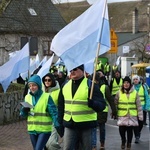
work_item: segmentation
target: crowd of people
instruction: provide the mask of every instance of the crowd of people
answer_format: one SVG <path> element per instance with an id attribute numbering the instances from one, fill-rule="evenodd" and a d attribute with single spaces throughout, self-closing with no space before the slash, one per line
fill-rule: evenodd
<path id="1" fill-rule="evenodd" d="M 143 125 L 147 124 L 146 119 L 146 114 L 148 113 L 150 118 L 150 105 L 149 88 L 143 80 L 137 74 L 131 78 L 127 76 L 122 79 L 121 74 L 116 65 L 112 66 L 112 76 L 109 82 L 109 78 L 111 67 L 108 62 L 104 65 L 100 61 L 96 67 L 96 74 L 94 75 L 85 74 L 84 65 L 81 65 L 71 70 L 68 77 L 65 66 L 52 66 L 47 74 L 42 79 L 37 75 L 35 74 L 30 77 L 27 83 L 29 90 L 24 96 L 25 102 L 29 102 L 34 108 L 22 107 L 20 111 L 20 115 L 27 118 L 27 128 L 34 150 L 56 150 L 61 149 L 60 142 L 63 137 L 63 150 L 96 150 L 97 138 L 97 129 L 99 129 L 100 150 L 105 150 L 107 132 L 105 126 L 110 111 L 112 119 L 117 119 L 117 124 L 119 127 L 119 131 L 121 142 L 121 149 L 125 149 L 129 150 L 131 149 L 133 137 L 135 137 L 135 143 L 139 143 L 141 137 Z"/>

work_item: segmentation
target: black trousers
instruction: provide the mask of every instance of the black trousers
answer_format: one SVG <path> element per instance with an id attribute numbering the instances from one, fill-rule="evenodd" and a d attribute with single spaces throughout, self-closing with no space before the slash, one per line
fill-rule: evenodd
<path id="1" fill-rule="evenodd" d="M 132 143 L 133 133 L 133 126 L 119 126 L 119 131 L 121 138 L 122 142 L 125 143 L 126 143 L 127 140 L 127 143 Z"/>
<path id="2" fill-rule="evenodd" d="M 138 122 L 139 126 L 134 127 L 134 132 L 135 138 L 140 138 L 141 131 L 143 127 L 143 121 L 138 120 Z"/>

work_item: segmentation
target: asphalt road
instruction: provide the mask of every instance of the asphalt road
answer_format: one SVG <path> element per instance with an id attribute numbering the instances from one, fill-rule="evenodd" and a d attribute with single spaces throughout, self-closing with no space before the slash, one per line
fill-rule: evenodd
<path id="1" fill-rule="evenodd" d="M 29 136 L 26 129 L 26 121 L 20 121 L 22 122 L 11 123 L 13 124 L 4 125 L 0 126 L 0 150 L 32 150 L 32 146 L 30 141 Z M 106 125 L 106 139 L 105 150 L 120 150 L 121 140 L 119 134 L 118 126 L 116 126 L 116 121 L 109 119 Z M 140 142 L 139 144 L 135 144 L 133 139 L 132 145 L 132 149 L 130 150 L 150 150 L 149 139 L 150 139 L 149 130 L 148 126 L 144 126 L 142 132 Z M 99 150 L 100 143 L 99 142 L 99 138 L 98 138 L 97 143 L 97 150 Z M 99 130 L 97 130 L 97 138 L 99 133 Z"/>

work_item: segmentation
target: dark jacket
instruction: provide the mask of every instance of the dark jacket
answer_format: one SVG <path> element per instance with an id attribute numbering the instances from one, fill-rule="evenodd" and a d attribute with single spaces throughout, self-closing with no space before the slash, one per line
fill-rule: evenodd
<path id="1" fill-rule="evenodd" d="M 89 128 L 96 127 L 97 125 L 97 121 L 93 120 L 95 121 L 79 122 L 75 122 L 71 119 L 72 120 L 68 121 L 63 120 L 64 112 L 64 108 L 65 110 L 64 106 L 65 102 L 64 101 L 64 97 L 62 92 L 62 88 L 61 88 L 58 100 L 58 122 L 62 125 L 63 123 L 64 127 L 73 128 Z M 103 97 L 103 95 L 100 91 L 98 86 L 95 84 L 94 83 L 94 88 L 93 93 L 92 100 L 88 100 L 91 102 L 86 104 L 94 110 L 98 112 L 99 111 L 103 111 L 105 109 L 106 103 Z M 72 96 L 74 95 L 84 77 L 78 80 L 75 80 L 72 85 Z M 87 83 L 89 87 L 89 92 L 88 96 L 90 97 L 91 84 L 91 80 Z"/>
<path id="2" fill-rule="evenodd" d="M 112 113 L 112 115 L 111 113 L 112 117 L 116 118 L 117 114 L 116 108 L 113 97 L 111 95 L 108 85 L 106 85 L 105 92 L 105 97 L 111 109 Z M 98 116 L 97 117 L 98 123 L 106 123 L 107 122 L 107 118 L 108 112 L 98 112 Z"/>

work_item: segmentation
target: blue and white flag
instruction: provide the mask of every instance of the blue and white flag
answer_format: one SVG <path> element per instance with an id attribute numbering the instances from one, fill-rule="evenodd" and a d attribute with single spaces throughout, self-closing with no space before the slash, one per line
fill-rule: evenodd
<path id="1" fill-rule="evenodd" d="M 92 73 L 93 75 L 94 69 L 94 63 L 95 59 L 93 59 L 89 61 L 85 64 L 84 65 L 84 70 L 91 75 Z"/>
<path id="2" fill-rule="evenodd" d="M 53 60 L 54 57 L 54 53 L 49 59 L 42 67 L 38 72 L 37 75 L 38 75 L 42 78 L 44 76 L 48 73 L 49 73 L 49 70 Z"/>
<path id="3" fill-rule="evenodd" d="M 39 55 L 37 53 L 35 58 L 36 68 L 38 68 L 40 62 Z"/>
<path id="4" fill-rule="evenodd" d="M 29 68 L 29 63 L 30 65 L 29 60 L 30 60 L 29 57 L 29 43 L 28 43 L 18 52 L 17 52 L 15 56 L 10 59 L 10 60 L 0 67 L 0 82 L 3 88 L 3 89 L 5 93 L 7 89 L 11 82 L 12 81 L 13 81 L 18 78 L 20 73 L 26 72 Z"/>
<path id="5" fill-rule="evenodd" d="M 38 68 L 39 66 L 43 66 L 46 62 L 47 60 L 47 56 L 45 56 L 39 64 Z"/>
<path id="6" fill-rule="evenodd" d="M 100 51 L 99 55 L 106 53 L 110 48 L 111 47 L 110 40 L 110 32 L 108 15 L 108 11 L 107 4 L 106 0 L 100 0 L 96 2 L 93 5 L 77 18 L 66 26 L 56 34 L 52 41 L 51 46 L 51 50 L 58 56 L 62 59 L 65 64 L 65 65 L 68 70 L 69 71 L 78 66 L 82 64 L 85 64 L 90 60 L 96 57 L 96 54 L 98 43 L 100 43 Z"/>

